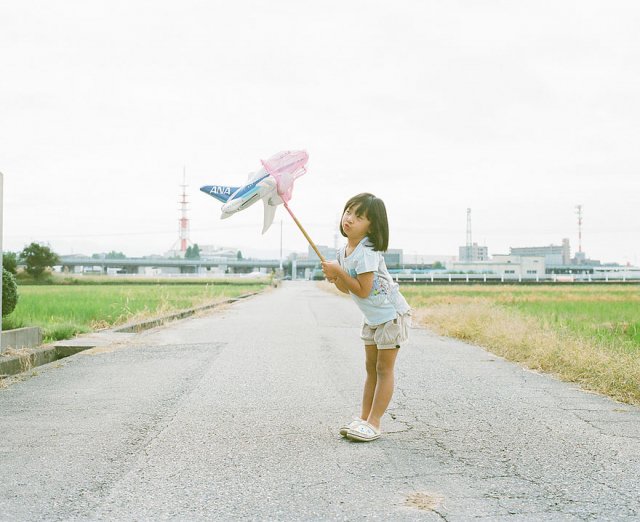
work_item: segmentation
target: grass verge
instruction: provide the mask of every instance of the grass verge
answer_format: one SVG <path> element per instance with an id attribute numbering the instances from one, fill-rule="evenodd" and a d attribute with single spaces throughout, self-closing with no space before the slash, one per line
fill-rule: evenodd
<path id="1" fill-rule="evenodd" d="M 446 286 L 430 287 L 409 285 L 401 289 L 415 309 L 416 322 L 426 325 L 440 334 L 457 338 L 486 347 L 494 353 L 533 369 L 551 373 L 564 380 L 577 383 L 586 389 L 607 395 L 622 402 L 640 404 L 640 289 L 636 286 L 605 287 L 588 285 L 577 287 L 520 287 Z"/>
<path id="2" fill-rule="evenodd" d="M 262 290 L 268 285 L 268 281 L 264 280 L 252 282 L 245 279 L 242 283 L 230 284 L 176 284 L 164 285 L 132 284 L 19 286 L 19 303 L 13 313 L 3 319 L 3 330 L 28 326 L 37 326 L 43 329 L 43 342 L 48 342 L 70 338 L 76 335 L 129 322 L 146 319 L 176 311 L 221 301 L 248 293 Z"/>

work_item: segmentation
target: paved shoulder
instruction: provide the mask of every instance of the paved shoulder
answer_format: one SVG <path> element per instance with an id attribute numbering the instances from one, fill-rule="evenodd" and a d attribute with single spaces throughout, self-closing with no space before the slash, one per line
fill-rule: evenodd
<path id="1" fill-rule="evenodd" d="M 213 313 L 133 336 L 120 344 L 87 352 L 42 368 L 37 375 L 0 392 L 2 442 L 0 446 L 0 518 L 44 520 L 71 519 L 109 520 L 186 519 L 350 520 L 355 519 L 408 520 L 585 520 L 631 520 L 639 518 L 640 411 L 518 367 L 475 347 L 417 329 L 398 359 L 397 391 L 383 426 L 386 435 L 375 443 L 359 444 L 343 440 L 336 431 L 342 422 L 358 411 L 363 377 L 363 351 L 358 336 L 360 316 L 350 300 L 322 290 L 315 283 L 294 282 Z"/>

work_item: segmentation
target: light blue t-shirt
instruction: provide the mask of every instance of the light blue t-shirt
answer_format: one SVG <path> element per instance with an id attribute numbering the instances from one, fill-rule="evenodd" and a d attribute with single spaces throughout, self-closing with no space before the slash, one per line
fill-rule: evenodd
<path id="1" fill-rule="evenodd" d="M 373 249 L 368 243 L 368 239 L 366 236 L 356 247 L 350 255 L 346 257 L 346 246 L 339 250 L 337 257 L 340 265 L 350 276 L 355 278 L 358 274 L 374 272 L 374 279 L 372 289 L 369 295 L 365 298 L 361 298 L 350 292 L 351 297 L 363 313 L 366 323 L 373 326 L 381 324 L 396 318 L 397 314 L 404 314 L 411 309 L 399 290 L 399 285 L 394 282 L 386 267 L 382 253 Z"/>

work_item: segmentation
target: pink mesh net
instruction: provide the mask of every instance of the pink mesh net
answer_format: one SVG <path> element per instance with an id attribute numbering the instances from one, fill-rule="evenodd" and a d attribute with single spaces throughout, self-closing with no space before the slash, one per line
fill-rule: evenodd
<path id="1" fill-rule="evenodd" d="M 308 160 L 308 153 L 305 151 L 283 151 L 272 156 L 266 160 L 261 161 L 266 171 L 275 178 L 277 186 L 277 191 L 284 203 L 288 203 L 291 198 L 295 179 L 303 175 L 306 171 L 305 166 Z"/>

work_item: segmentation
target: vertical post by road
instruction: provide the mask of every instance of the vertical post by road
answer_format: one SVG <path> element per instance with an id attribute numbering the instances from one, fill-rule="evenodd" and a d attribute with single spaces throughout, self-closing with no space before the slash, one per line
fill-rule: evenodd
<path id="1" fill-rule="evenodd" d="M 2 285 L 3 251 L 3 246 L 2 242 L 3 236 L 3 175 L 0 171 L 0 353 L 4 352 L 3 351 L 2 342 L 2 291 L 3 283 Z"/>
<path id="2" fill-rule="evenodd" d="M 282 249 L 282 231 L 283 233 L 282 226 L 282 218 L 280 221 L 280 252 L 279 267 L 281 272 L 283 268 Z"/>

